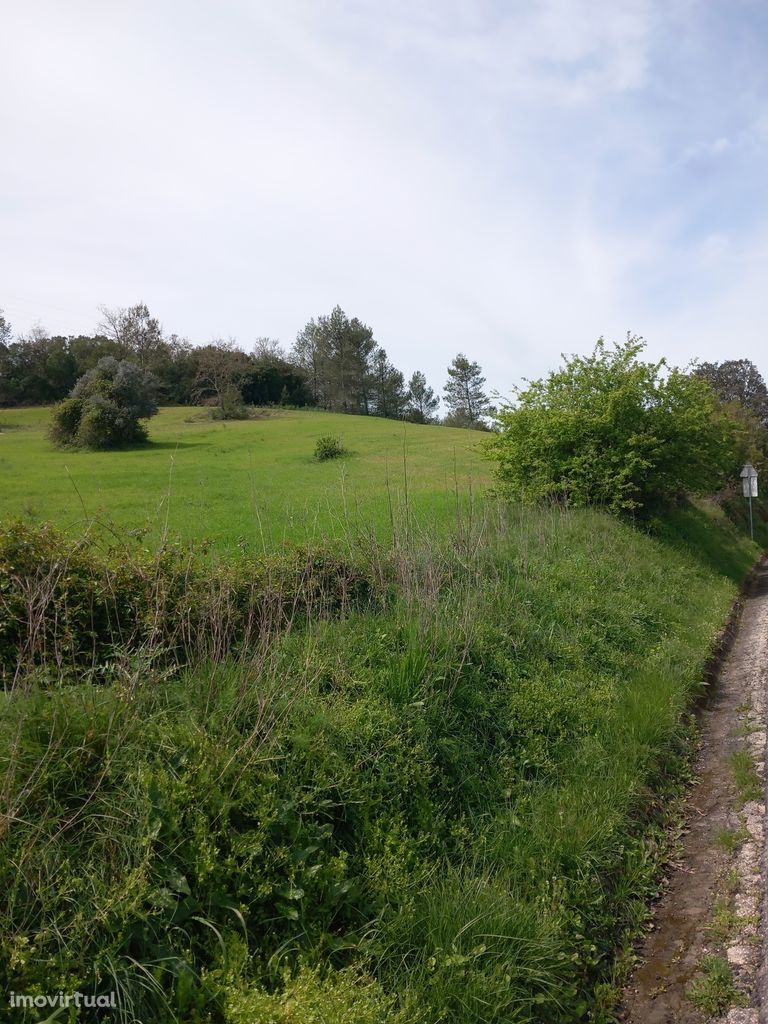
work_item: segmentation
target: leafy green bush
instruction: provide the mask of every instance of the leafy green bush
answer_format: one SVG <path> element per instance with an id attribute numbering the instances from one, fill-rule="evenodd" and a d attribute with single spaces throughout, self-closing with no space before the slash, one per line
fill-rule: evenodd
<path id="1" fill-rule="evenodd" d="M 321 461 L 333 459 L 341 457 L 346 454 L 346 450 L 343 445 L 341 439 L 332 435 L 323 435 L 316 441 L 314 456 L 316 460 Z"/>
<path id="2" fill-rule="evenodd" d="M 81 398 L 70 397 L 63 400 L 55 406 L 49 430 L 49 437 L 56 444 L 62 446 L 72 444 L 74 439 L 77 435 L 83 414 L 83 402 Z"/>
<path id="3" fill-rule="evenodd" d="M 235 990 L 228 996 L 226 1024 L 328 1024 L 409 1024 L 416 1021 L 415 1015 L 397 1010 L 394 997 L 386 994 L 372 978 L 363 976 L 355 969 L 326 973 L 324 978 L 317 969 L 302 967 L 294 977 L 286 970 L 282 990 L 271 993 L 256 987 L 249 990 Z"/>
<path id="4" fill-rule="evenodd" d="M 156 381 L 152 374 L 125 360 L 119 361 L 111 357 L 104 357 L 76 383 L 69 397 L 54 407 L 49 436 L 57 445 L 99 449 L 111 449 L 147 441 L 147 431 L 140 421 L 156 414 Z"/>
<path id="5" fill-rule="evenodd" d="M 734 424 L 706 382 L 674 368 L 666 370 L 664 360 L 652 364 L 638 359 L 645 342 L 630 336 L 625 343 L 608 348 L 601 338 L 590 357 L 567 357 L 563 367 L 517 393 L 515 404 L 497 413 L 500 434 L 488 443 L 488 453 L 498 464 L 497 474 L 503 489 L 512 496 L 528 501 L 548 498 L 574 505 L 598 504 L 617 512 L 670 503 L 685 493 L 700 494 L 718 490 L 735 468 L 738 457 Z"/>

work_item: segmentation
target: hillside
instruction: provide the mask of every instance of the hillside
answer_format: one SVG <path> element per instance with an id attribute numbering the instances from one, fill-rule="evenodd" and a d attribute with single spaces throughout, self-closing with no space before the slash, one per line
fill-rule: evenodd
<path id="1" fill-rule="evenodd" d="M 200 408 L 164 408 L 149 424 L 151 445 L 122 452 L 57 451 L 44 436 L 51 410 L 45 408 L 5 410 L 0 413 L 0 517 L 22 515 L 34 521 L 52 521 L 77 534 L 92 517 L 111 523 L 119 532 L 148 529 L 147 544 L 154 545 L 164 531 L 186 542 L 208 540 L 224 555 L 240 548 L 272 548 L 284 540 L 306 543 L 366 529 L 383 539 L 390 528 L 392 512 L 407 501 L 412 514 L 431 528 L 455 519 L 458 499 L 464 505 L 472 488 L 479 489 L 490 479 L 489 467 L 476 450 L 484 435 L 471 431 L 366 417 L 299 411 L 270 411 L 251 421 L 214 422 Z M 313 461 L 315 441 L 324 433 L 340 436 L 351 455 L 325 464 Z"/>
<path id="2" fill-rule="evenodd" d="M 53 967 L 62 989 L 120 993 L 119 1020 L 224 1024 L 494 1024 L 607 1020 L 616 995 L 614 959 L 644 918 L 664 848 L 664 810 L 687 776 L 691 734 L 688 712 L 701 687 L 702 672 L 745 571 L 758 550 L 707 504 L 673 514 L 655 538 L 598 512 L 523 512 L 486 503 L 441 540 L 401 534 L 397 547 L 367 543 L 354 555 L 236 563 L 211 575 L 184 564 L 87 546 L 78 550 L 49 530 L 6 529 L 0 538 L 0 647 L 11 675 L 0 739 L 7 829 L 0 837 L 0 965 L 3 987 L 22 992 L 44 987 Z"/>

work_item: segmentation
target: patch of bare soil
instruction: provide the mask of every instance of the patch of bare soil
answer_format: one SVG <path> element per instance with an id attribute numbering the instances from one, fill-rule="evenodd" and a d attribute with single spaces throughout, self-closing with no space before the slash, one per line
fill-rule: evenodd
<path id="1" fill-rule="evenodd" d="M 717 956 L 729 962 L 737 995 L 722 1017 L 732 1024 L 762 1021 L 758 1014 L 758 977 L 762 956 L 759 924 L 764 897 L 764 783 L 766 732 L 766 679 L 768 675 L 768 566 L 763 566 L 753 575 L 735 631 L 733 643 L 713 686 L 710 700 L 700 714 L 701 744 L 697 759 L 697 783 L 691 790 L 679 855 L 656 907 L 650 931 L 640 951 L 640 960 L 624 992 L 621 1019 L 632 1024 L 698 1024 L 715 1018 L 690 1002 L 689 984 L 701 978 L 701 965 L 707 956 Z M 734 756 L 741 770 L 735 769 Z"/>

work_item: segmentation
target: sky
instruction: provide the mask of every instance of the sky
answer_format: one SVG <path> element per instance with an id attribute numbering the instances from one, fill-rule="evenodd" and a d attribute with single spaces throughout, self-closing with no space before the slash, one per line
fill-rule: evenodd
<path id="1" fill-rule="evenodd" d="M 768 377 L 768 5 L 756 0 L 156 0 L 0 0 L 0 304 L 17 333 L 39 321 L 53 334 L 92 333 L 100 307 L 145 302 L 166 328 L 197 343 L 232 336 L 247 350 L 260 335 L 290 346 L 304 323 L 338 305 L 372 326 L 376 339 L 406 374 L 420 368 L 439 389 L 458 350 L 481 362 L 490 387 L 502 394 L 558 365 L 561 353 L 588 352 L 599 336 L 620 341 L 629 331 L 647 338 L 649 354 L 683 366 L 693 359 L 752 358 Z"/>

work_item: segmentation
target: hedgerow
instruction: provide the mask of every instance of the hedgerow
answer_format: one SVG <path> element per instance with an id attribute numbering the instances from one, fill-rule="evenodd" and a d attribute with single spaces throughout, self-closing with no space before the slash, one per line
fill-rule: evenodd
<path id="1" fill-rule="evenodd" d="M 170 663 L 184 663 L 194 657 L 221 660 L 253 645 L 264 644 L 272 634 L 313 617 L 333 616 L 373 598 L 374 580 L 368 569 L 330 551 L 291 548 L 279 555 L 261 558 L 246 557 L 214 567 L 180 547 L 172 545 L 153 554 L 116 543 L 106 547 L 88 540 L 72 540 L 50 525 L 31 525 L 18 521 L 0 526 L 0 681 L 9 679 L 22 667 L 48 667 L 58 671 L 99 670 L 117 653 L 142 651 Z"/>

